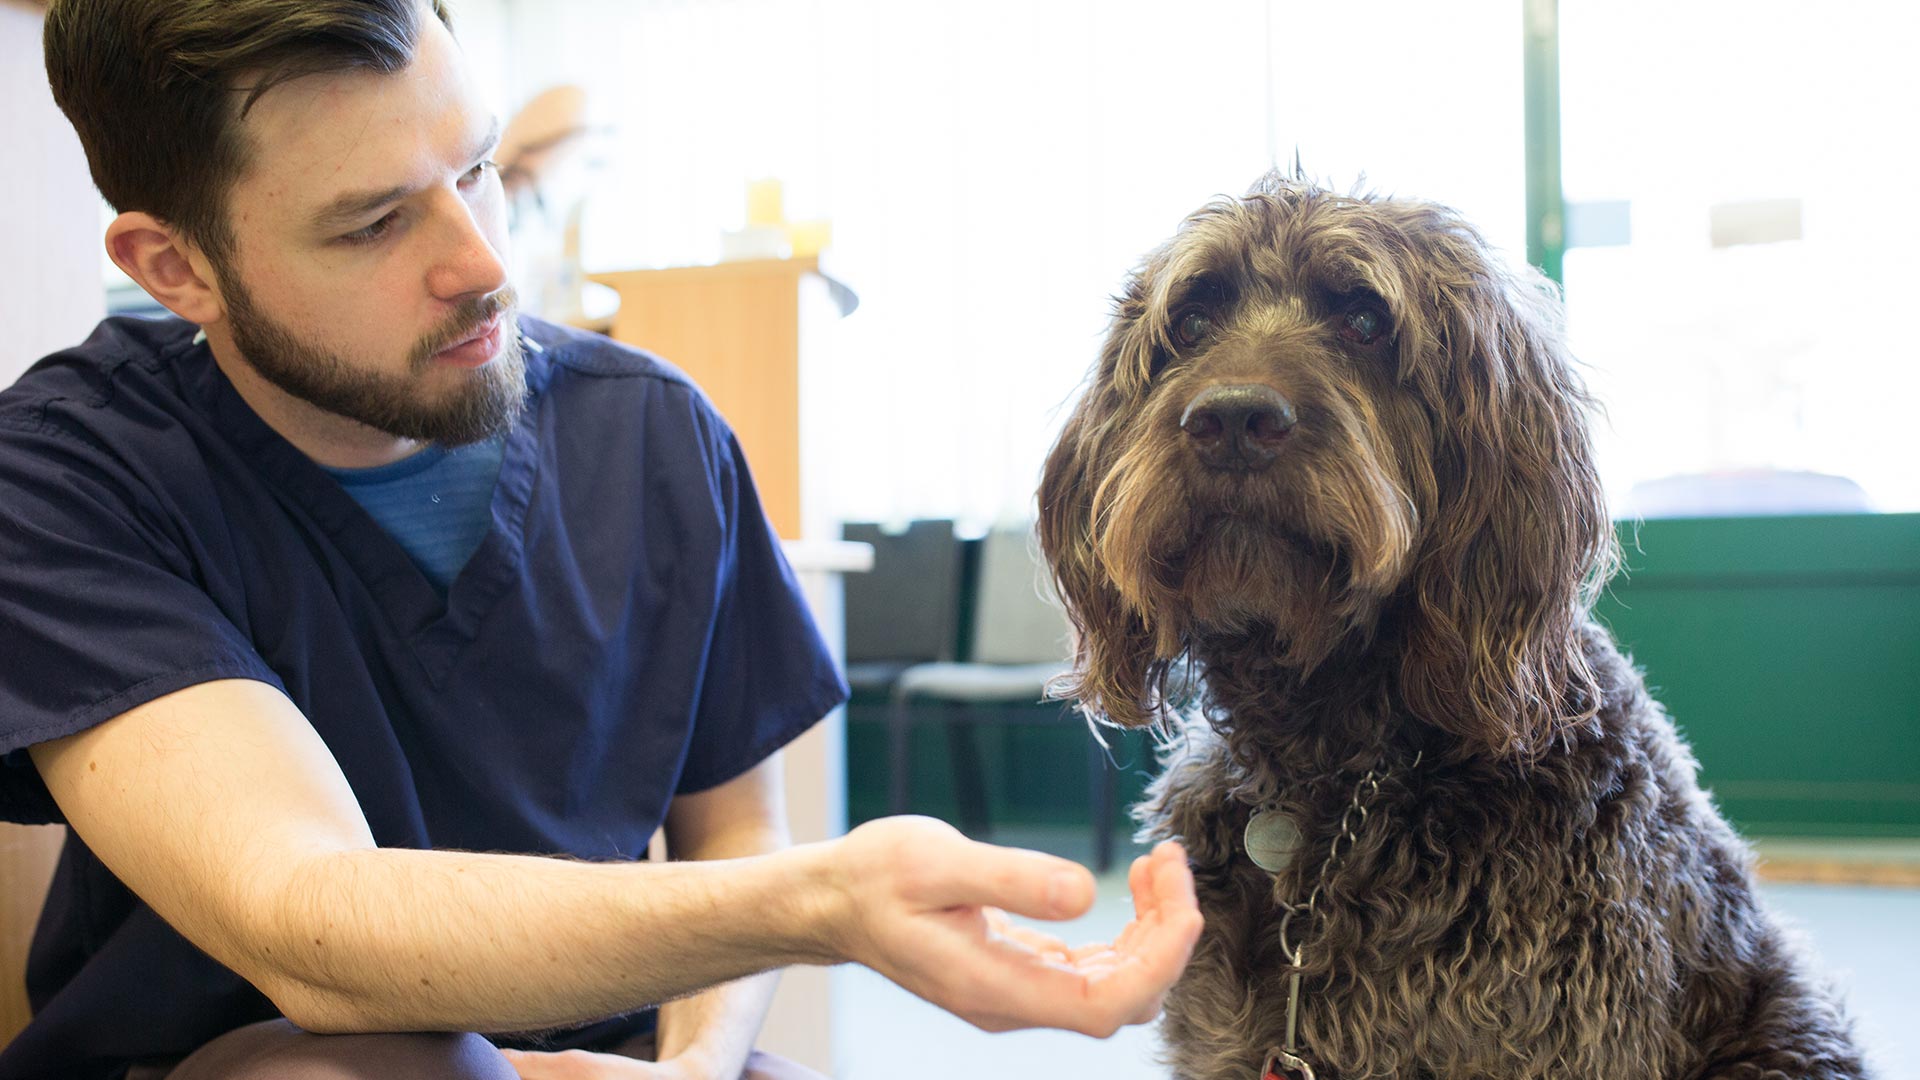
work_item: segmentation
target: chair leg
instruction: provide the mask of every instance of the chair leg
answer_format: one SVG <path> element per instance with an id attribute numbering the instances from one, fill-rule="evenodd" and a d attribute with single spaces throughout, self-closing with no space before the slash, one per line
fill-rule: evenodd
<path id="1" fill-rule="evenodd" d="M 889 780 L 889 799 L 890 813 L 897 816 L 909 811 L 911 762 L 909 741 L 911 718 L 907 694 L 897 691 L 891 695 L 888 718 L 890 771 Z"/>
<path id="2" fill-rule="evenodd" d="M 1111 868 L 1113 861 L 1113 818 L 1116 770 L 1108 759 L 1107 750 L 1088 734 L 1091 797 L 1095 843 L 1094 859 L 1096 872 L 1104 874 Z"/>
<path id="3" fill-rule="evenodd" d="M 956 798 L 963 830 L 976 839 L 984 839 L 992 833 L 981 753 L 974 735 L 976 728 L 972 706 L 959 706 L 957 719 L 950 714 L 947 723 L 948 744 Z"/>

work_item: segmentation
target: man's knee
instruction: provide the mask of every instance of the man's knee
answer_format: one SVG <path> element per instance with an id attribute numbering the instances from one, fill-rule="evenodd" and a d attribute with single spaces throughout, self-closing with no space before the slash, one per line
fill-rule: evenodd
<path id="1" fill-rule="evenodd" d="M 423 1080 L 516 1080 L 516 1072 L 487 1040 L 475 1034 L 318 1035 L 302 1031 L 283 1019 L 236 1029 L 201 1048 L 166 1075 L 168 1080 L 378 1080 L 401 1076 Z"/>

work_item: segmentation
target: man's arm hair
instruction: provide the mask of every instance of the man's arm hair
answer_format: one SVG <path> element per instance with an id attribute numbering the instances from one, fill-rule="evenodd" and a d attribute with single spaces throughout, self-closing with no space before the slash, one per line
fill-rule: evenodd
<path id="1" fill-rule="evenodd" d="M 614 1015 L 777 966 L 839 959 L 820 938 L 818 850 L 803 849 L 755 860 L 663 864 L 591 863 L 538 857 L 378 848 L 338 764 L 302 713 L 276 689 L 259 682 L 228 679 L 170 694 L 81 733 L 33 747 L 31 755 L 68 821 L 104 864 L 188 939 L 262 990 L 291 1021 L 310 1030 L 532 1030 Z"/>
<path id="2" fill-rule="evenodd" d="M 258 987 L 294 1023 L 313 1032 L 542 1029 L 613 1016 L 777 967 L 857 961 L 982 1028 L 1058 1027 L 1104 1037 L 1123 1025 L 1150 1020 L 1191 954 L 1202 925 L 1184 851 L 1170 842 L 1135 861 L 1130 877 L 1137 916 L 1112 944 L 1075 948 L 1009 923 L 1002 910 L 1052 921 L 1083 915 L 1094 899 L 1092 875 L 1062 858 L 974 843 L 937 820 L 892 817 L 864 825 L 844 837 L 759 857 L 671 863 L 592 863 L 540 857 L 379 848 L 336 761 L 301 712 L 278 690 L 254 680 L 222 680 L 174 692 L 80 733 L 32 747 L 33 760 L 69 823 L 106 866 L 185 937 Z"/>

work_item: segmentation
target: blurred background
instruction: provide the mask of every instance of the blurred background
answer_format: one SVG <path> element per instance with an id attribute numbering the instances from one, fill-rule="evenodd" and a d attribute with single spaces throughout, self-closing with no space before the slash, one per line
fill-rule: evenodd
<path id="1" fill-rule="evenodd" d="M 866 310 L 843 326 L 821 394 L 864 418 L 821 439 L 817 475 L 833 514 L 881 521 L 948 515 L 977 527 L 1027 513 L 1037 461 L 1091 355 L 1124 272 L 1206 198 L 1243 191 L 1264 168 L 1295 158 L 1330 183 L 1450 203 L 1519 259 L 1532 228 L 1547 235 L 1536 261 L 1563 256 L 1573 339 L 1611 413 L 1606 472 L 1617 504 L 1639 483 L 1683 473 L 1758 468 L 1819 472 L 1854 480 L 1878 510 L 1920 510 L 1920 433 L 1905 417 L 1920 377 L 1888 318 L 1916 283 L 1920 215 L 1888 212 L 1885 198 L 1915 165 L 1913 55 L 1920 13 L 1905 3 L 1687 3 L 1564 1 L 1541 29 L 1558 41 L 1559 88 L 1528 82 L 1517 2 L 1304 4 L 1281 0 L 889 2 L 885 0 L 456 0 L 461 38 L 494 85 L 503 116 L 555 83 L 582 86 L 599 166 L 584 208 L 580 257 L 588 272 L 713 262 L 724 230 L 745 226 L 748 184 L 772 178 L 784 186 L 787 220 L 831 222 L 830 266 L 859 292 Z M 1551 182 L 1556 125 L 1562 206 L 1528 200 L 1529 185 Z M 1552 115 L 1528 132 L 1528 103 Z"/>
<path id="2" fill-rule="evenodd" d="M 1354 2 L 1069 0 L 452 0 L 456 31 L 509 130 L 499 156 L 513 201 L 516 276 L 530 309 L 654 349 L 693 373 L 735 423 L 795 563 L 830 578 L 822 615 L 844 636 L 856 697 L 821 749 L 825 830 L 900 808 L 943 816 L 978 834 L 1114 866 L 1086 936 L 1109 934 L 1126 916 L 1117 874 L 1132 852 L 1125 813 L 1154 767 L 1145 736 L 1089 730 L 1038 690 L 1061 661 L 1065 629 L 1039 581 L 1026 538 L 1041 459 L 1073 402 L 1128 270 L 1192 209 L 1294 159 L 1329 184 L 1452 204 L 1504 251 L 1564 284 L 1571 342 L 1606 410 L 1595 431 L 1629 561 L 1599 609 L 1694 744 L 1718 803 L 1760 847 L 1771 899 L 1803 924 L 1850 994 L 1886 1076 L 1920 1076 L 1908 966 L 1920 947 L 1920 451 L 1920 349 L 1911 330 L 1920 222 L 1900 194 L 1916 175 L 1920 7 L 1896 0 Z M 1 213 L 12 258 L 0 283 L 12 344 L 0 351 L 0 382 L 83 334 L 103 312 L 153 310 L 100 256 L 101 207 L 38 68 L 37 7 L 0 0 Z M 1048 1074 L 1098 1067 L 1110 1077 L 1152 1076 L 1150 1032 L 1098 1044 L 1060 1036 L 981 1037 L 860 972 L 837 972 L 830 986 L 834 1072 L 842 1076 Z"/>

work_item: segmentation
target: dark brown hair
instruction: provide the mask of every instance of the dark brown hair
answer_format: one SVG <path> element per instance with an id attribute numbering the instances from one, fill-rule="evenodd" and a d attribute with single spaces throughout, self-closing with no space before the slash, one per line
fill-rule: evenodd
<path id="1" fill-rule="evenodd" d="M 403 69 L 413 57 L 421 7 L 415 0 L 54 0 L 47 14 L 44 41 L 45 59 L 53 97 L 77 130 L 97 188 L 116 211 L 143 210 L 179 230 L 217 261 L 231 253 L 233 239 L 226 213 L 226 194 L 249 165 L 249 146 L 238 121 L 271 88 L 306 75 L 361 69 L 390 73 Z M 433 14 L 452 26 L 442 0 L 430 0 Z"/>

